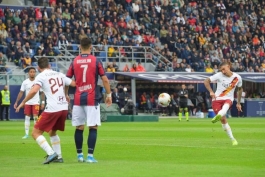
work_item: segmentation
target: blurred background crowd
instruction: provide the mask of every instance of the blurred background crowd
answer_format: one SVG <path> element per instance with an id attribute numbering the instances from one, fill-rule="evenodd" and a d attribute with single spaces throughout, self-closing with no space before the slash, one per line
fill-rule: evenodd
<path id="1" fill-rule="evenodd" d="M 166 59 L 158 60 L 155 54 L 149 58 L 157 63 L 155 71 L 198 72 L 215 72 L 219 63 L 223 61 L 230 61 L 235 72 L 264 72 L 265 66 L 264 54 L 265 14 L 265 1 L 259 0 L 221 0 L 217 1 L 211 0 L 198 1 L 188 0 L 69 0 L 49 0 L 47 8 L 28 7 L 21 11 L 12 11 L 8 8 L 0 10 L 0 62 L 0 66 L 5 66 L 7 60 L 22 68 L 29 66 L 37 60 L 33 57 L 37 55 L 55 56 L 60 55 L 59 49 L 66 44 L 78 44 L 80 37 L 87 36 L 91 38 L 95 46 L 108 46 L 108 56 L 114 56 L 116 51 L 123 52 L 125 58 L 129 51 L 117 46 L 150 46 Z M 115 68 L 112 60 L 106 67 L 109 72 L 122 71 L 145 71 L 137 63 L 142 61 L 128 61 L 127 68 Z M 42 5 L 46 3 L 39 0 L 35 0 L 34 5 Z"/>

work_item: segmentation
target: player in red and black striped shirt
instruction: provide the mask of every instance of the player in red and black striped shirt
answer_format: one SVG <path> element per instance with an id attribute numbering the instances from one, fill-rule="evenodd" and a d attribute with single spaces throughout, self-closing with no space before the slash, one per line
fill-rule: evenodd
<path id="1" fill-rule="evenodd" d="M 69 68 L 67 73 L 67 77 L 74 77 L 76 81 L 76 89 L 74 97 L 74 104 L 72 112 L 72 125 L 76 126 L 75 137 L 75 141 L 77 152 L 78 162 L 84 162 L 83 154 L 82 150 L 83 138 L 83 133 L 84 127 L 86 123 L 89 128 L 89 134 L 87 142 L 88 144 L 88 149 L 87 162 L 93 163 L 98 161 L 94 159 L 93 155 L 97 137 L 97 127 L 101 125 L 100 116 L 100 108 L 99 104 L 101 99 L 101 95 L 97 85 L 99 75 L 101 78 L 107 94 L 106 103 L 109 107 L 112 103 L 110 87 L 108 79 L 105 75 L 104 69 L 101 61 L 91 54 L 92 44 L 89 38 L 86 37 L 81 39 L 80 44 L 81 54 L 75 58 Z"/>

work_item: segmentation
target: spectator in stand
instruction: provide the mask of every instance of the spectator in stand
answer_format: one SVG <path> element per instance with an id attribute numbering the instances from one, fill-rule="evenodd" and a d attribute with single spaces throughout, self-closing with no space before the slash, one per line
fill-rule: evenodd
<path id="1" fill-rule="evenodd" d="M 22 48 L 22 49 L 25 54 L 29 54 L 32 53 L 32 49 L 30 47 L 29 42 L 25 42 L 25 43 Z"/>
<path id="2" fill-rule="evenodd" d="M 1 51 L 0 53 L 0 60 L 3 66 L 6 66 L 6 63 L 8 60 L 6 56 L 7 55 L 4 55 Z"/>
<path id="3" fill-rule="evenodd" d="M 107 67 L 106 71 L 109 72 L 115 72 L 116 71 L 115 68 L 114 68 L 112 63 L 108 63 L 107 66 Z"/>
<path id="4" fill-rule="evenodd" d="M 0 10 L 0 41 L 0 45 L 6 43 L 7 50 L 0 47 L 1 51 L 8 56 L 8 60 L 17 62 L 15 57 L 18 52 L 19 48 L 15 48 L 15 42 L 19 41 L 21 46 L 26 46 L 27 41 L 31 49 L 36 53 L 37 43 L 44 43 L 44 49 L 47 55 L 59 55 L 58 51 L 62 34 L 64 35 L 68 43 L 79 44 L 79 36 L 87 36 L 92 38 L 93 44 L 102 45 L 150 46 L 155 48 L 156 54 L 151 53 L 151 57 L 146 53 L 149 59 L 148 62 L 157 62 L 163 58 L 163 63 L 170 63 L 174 69 L 176 64 L 171 63 L 174 58 L 172 53 L 175 52 L 179 59 L 186 59 L 192 70 L 199 71 L 204 71 L 203 63 L 199 57 L 209 55 L 211 66 L 218 65 L 223 59 L 227 59 L 234 53 L 231 63 L 237 59 L 240 67 L 239 56 L 239 52 L 246 56 L 250 55 L 256 58 L 253 70 L 257 70 L 256 65 L 260 66 L 265 56 L 264 55 L 265 42 L 264 37 L 265 32 L 264 19 L 264 2 L 260 1 L 247 1 L 243 2 L 239 1 L 219 1 L 221 2 L 188 1 L 178 0 L 171 2 L 167 0 L 163 1 L 141 1 L 137 0 L 133 1 L 129 0 L 123 1 L 118 0 L 98 1 L 93 0 L 73 1 L 60 1 L 50 0 L 49 3 L 54 9 L 41 8 L 42 16 L 36 16 L 36 9 L 33 7 L 26 8 L 20 11 L 11 12 L 11 9 Z M 243 57 L 242 62 L 247 70 L 252 63 L 248 57 Z M 123 57 L 130 60 L 132 56 L 131 51 L 126 51 L 126 56 Z M 259 48 L 258 53 L 251 50 L 253 48 Z M 37 0 L 33 3 L 41 5 Z M 163 49 L 165 43 L 168 47 Z M 119 46 L 116 51 L 121 51 Z M 48 44 L 52 42 L 52 48 Z M 50 35 L 51 39 L 47 40 Z"/>
<path id="5" fill-rule="evenodd" d="M 0 60 L 0 74 L 5 74 L 6 72 L 6 68 L 3 64 L 2 60 Z"/>
<path id="6" fill-rule="evenodd" d="M 146 72 L 145 67 L 144 69 L 144 65 L 143 67 L 142 65 L 139 61 L 137 68 L 137 72 Z"/>
<path id="7" fill-rule="evenodd" d="M 26 53 L 24 58 L 23 58 L 21 62 L 22 64 L 23 69 L 24 69 L 32 65 L 32 61 L 30 57 L 30 54 L 28 53 Z M 25 72 L 27 72 L 26 70 Z"/>
<path id="8" fill-rule="evenodd" d="M 155 71 L 159 71 L 162 72 L 160 71 L 165 71 L 165 66 L 162 66 L 164 65 L 160 62 L 156 67 Z"/>
<path id="9" fill-rule="evenodd" d="M 116 62 L 117 61 L 113 61 L 112 66 L 113 64 L 113 68 L 114 68 L 116 72 L 119 71 L 119 67 Z"/>
<path id="10" fill-rule="evenodd" d="M 135 62 L 132 66 L 132 69 L 131 67 L 130 72 L 137 72 L 137 64 Z"/>
<path id="11" fill-rule="evenodd" d="M 129 68 L 128 64 L 126 64 L 123 69 L 123 72 L 130 72 L 130 68 Z"/>
<path id="12" fill-rule="evenodd" d="M 210 62 L 209 65 L 208 63 L 205 69 L 205 72 L 210 73 L 214 73 L 213 67 L 212 69 Z"/>

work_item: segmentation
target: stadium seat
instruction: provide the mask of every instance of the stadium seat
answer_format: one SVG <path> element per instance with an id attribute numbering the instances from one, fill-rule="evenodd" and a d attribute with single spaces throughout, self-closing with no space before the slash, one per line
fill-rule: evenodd
<path id="1" fill-rule="evenodd" d="M 103 51 L 101 51 L 98 58 L 102 60 L 102 62 L 105 62 L 107 57 L 107 53 Z"/>
<path id="2" fill-rule="evenodd" d="M 73 49 L 74 51 L 78 51 L 79 49 L 77 45 L 73 45 Z"/>
<path id="3" fill-rule="evenodd" d="M 34 66 L 34 67 L 39 65 L 36 63 L 38 62 L 32 62 L 32 66 Z"/>

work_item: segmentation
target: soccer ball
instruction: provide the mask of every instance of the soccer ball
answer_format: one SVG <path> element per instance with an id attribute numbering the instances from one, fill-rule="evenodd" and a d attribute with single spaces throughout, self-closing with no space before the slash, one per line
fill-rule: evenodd
<path id="1" fill-rule="evenodd" d="M 165 93 L 161 93 L 158 98 L 158 104 L 162 106 L 163 107 L 167 107 L 169 104 L 171 100 L 171 98 L 169 94 Z"/>

